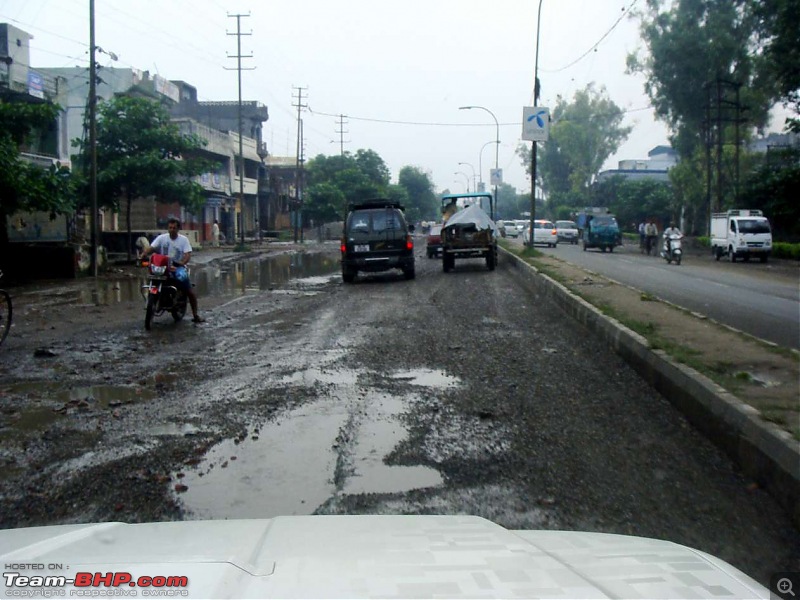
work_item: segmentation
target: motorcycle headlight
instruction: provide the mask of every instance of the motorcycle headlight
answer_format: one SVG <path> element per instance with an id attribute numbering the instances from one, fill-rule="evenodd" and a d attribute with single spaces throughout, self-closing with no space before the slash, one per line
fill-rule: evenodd
<path id="1" fill-rule="evenodd" d="M 155 266 L 151 264 L 150 269 L 152 274 L 155 275 L 160 276 L 165 274 L 166 272 L 167 267 L 165 266 Z"/>

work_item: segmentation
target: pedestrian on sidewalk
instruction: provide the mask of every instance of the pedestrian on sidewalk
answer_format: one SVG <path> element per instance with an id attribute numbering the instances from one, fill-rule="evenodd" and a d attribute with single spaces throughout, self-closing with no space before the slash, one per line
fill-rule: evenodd
<path id="1" fill-rule="evenodd" d="M 214 247 L 218 247 L 220 238 L 220 229 L 219 224 L 217 219 L 215 219 L 212 228 L 212 238 Z"/>

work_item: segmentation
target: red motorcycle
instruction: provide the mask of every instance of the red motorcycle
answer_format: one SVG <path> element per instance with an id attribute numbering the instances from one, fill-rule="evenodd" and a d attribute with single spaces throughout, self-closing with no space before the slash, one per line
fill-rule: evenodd
<path id="1" fill-rule="evenodd" d="M 188 297 L 184 290 L 177 286 L 177 281 L 188 280 L 189 272 L 186 266 L 177 266 L 174 271 L 170 269 L 170 260 L 168 256 L 159 254 L 152 254 L 149 260 L 143 260 L 142 265 L 148 268 L 148 283 L 142 286 L 142 293 L 146 300 L 145 329 L 150 330 L 153 317 L 161 315 L 167 311 L 171 314 L 175 322 L 182 320 L 186 313 Z"/>

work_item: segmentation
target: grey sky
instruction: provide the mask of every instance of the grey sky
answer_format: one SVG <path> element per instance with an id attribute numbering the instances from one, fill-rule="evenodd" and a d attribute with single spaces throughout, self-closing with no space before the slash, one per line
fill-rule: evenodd
<path id="1" fill-rule="evenodd" d="M 514 151 L 520 140 L 522 107 L 532 103 L 537 1 L 533 0 L 408 0 L 387 2 L 371 0 L 274 0 L 270 1 L 176 0 L 96 0 L 96 44 L 119 59 L 100 53 L 98 60 L 104 66 L 134 67 L 193 84 L 202 100 L 236 100 L 237 92 L 236 70 L 236 37 L 236 20 L 228 14 L 250 14 L 242 20 L 242 44 L 243 66 L 256 69 L 243 72 L 243 99 L 263 102 L 271 109 L 264 136 L 272 155 L 295 155 L 297 87 L 303 86 L 306 157 L 339 153 L 338 115 L 344 114 L 345 151 L 370 148 L 381 154 L 395 177 L 402 166 L 413 165 L 429 171 L 438 189 L 463 190 L 466 182 L 459 170 L 471 177 L 481 166 L 483 180 L 488 182 L 490 168 L 494 166 L 495 123 L 483 110 L 459 111 L 461 105 L 482 105 L 494 113 L 500 124 L 499 167 L 503 169 L 505 182 L 527 191 L 530 184 Z M 552 106 L 558 94 L 568 97 L 591 81 L 606 87 L 611 98 L 627 112 L 626 123 L 635 126 L 631 137 L 607 163 L 611 168 L 622 158 L 644 158 L 652 147 L 667 142 L 664 126 L 654 122 L 641 78 L 625 74 L 625 55 L 639 46 L 637 23 L 625 17 L 587 57 L 567 67 L 596 44 L 634 2 L 629 0 L 543 0 L 539 70 L 543 89 L 541 105 Z M 58 67 L 88 64 L 88 0 L 0 0 L 0 18 L 32 34 L 32 67 Z"/>

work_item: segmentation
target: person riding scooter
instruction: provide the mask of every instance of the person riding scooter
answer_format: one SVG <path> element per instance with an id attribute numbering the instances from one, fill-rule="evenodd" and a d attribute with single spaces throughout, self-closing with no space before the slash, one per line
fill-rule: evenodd
<path id="1" fill-rule="evenodd" d="M 682 233 L 678 227 L 676 226 L 674 222 L 670 222 L 669 227 L 665 229 L 663 233 L 664 245 L 664 252 L 668 255 L 670 255 L 672 250 L 672 245 L 673 235 L 679 238 L 682 237 Z"/>

